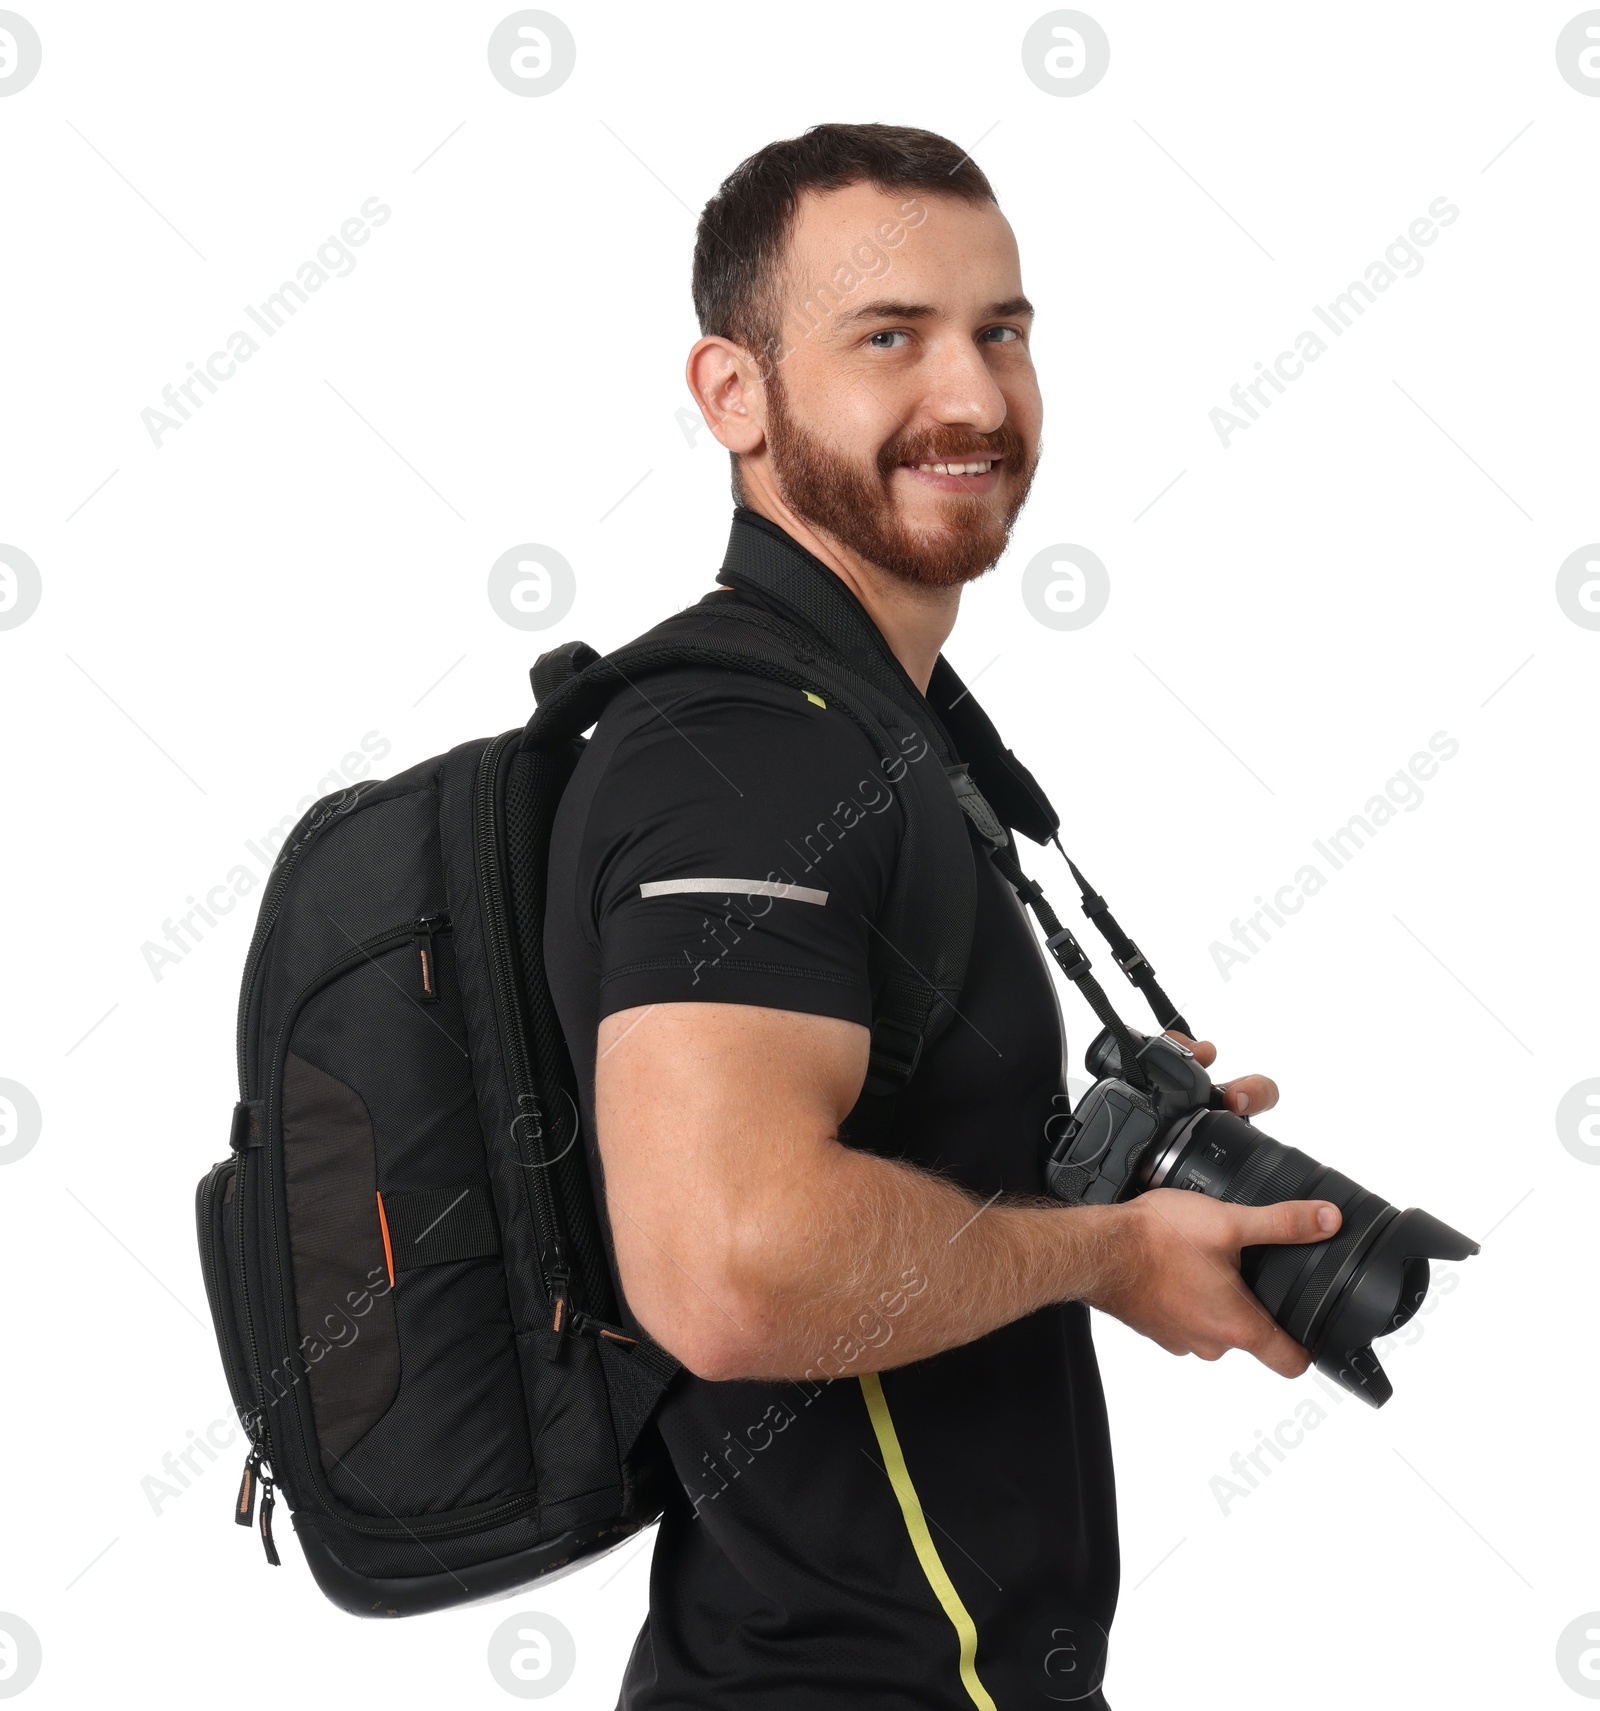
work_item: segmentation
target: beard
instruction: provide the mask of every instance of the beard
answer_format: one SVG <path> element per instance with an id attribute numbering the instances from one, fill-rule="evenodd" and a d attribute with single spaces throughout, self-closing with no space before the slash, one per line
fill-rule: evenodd
<path id="1" fill-rule="evenodd" d="M 977 578 L 999 561 L 1031 487 L 1040 447 L 1029 450 L 1009 420 L 989 435 L 948 427 L 897 436 L 882 447 L 867 470 L 822 442 L 793 418 L 781 379 L 774 371 L 767 380 L 768 439 L 775 485 L 786 505 L 806 523 L 901 582 L 924 587 L 957 587 Z M 990 494 L 942 493 L 938 524 L 915 527 L 902 521 L 890 485 L 898 465 L 985 457 L 1000 457 L 1003 487 Z"/>

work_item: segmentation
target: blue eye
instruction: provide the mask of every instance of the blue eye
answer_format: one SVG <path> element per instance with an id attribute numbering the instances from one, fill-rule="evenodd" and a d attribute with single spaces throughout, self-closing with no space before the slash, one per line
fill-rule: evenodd
<path id="1" fill-rule="evenodd" d="M 871 334 L 866 342 L 874 348 L 881 349 L 898 348 L 892 346 L 874 343 L 882 339 L 902 339 L 909 338 L 909 334 L 903 330 L 885 330 Z"/>

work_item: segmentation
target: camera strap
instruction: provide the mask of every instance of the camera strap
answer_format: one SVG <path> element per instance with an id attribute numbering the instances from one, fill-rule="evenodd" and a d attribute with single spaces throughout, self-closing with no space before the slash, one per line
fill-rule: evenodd
<path id="1" fill-rule="evenodd" d="M 1139 1092 L 1149 1095 L 1152 1087 L 1130 1032 L 1090 969 L 1092 963 L 1074 934 L 1060 922 L 1038 883 L 1024 874 L 1010 844 L 991 847 L 991 859 L 1022 900 L 1033 911 L 1045 933 L 1045 946 L 1115 1039 L 1123 1075 Z"/>
<path id="2" fill-rule="evenodd" d="M 1120 970 L 1147 1000 L 1163 1031 L 1172 1027 L 1188 1035 L 1193 1032 L 1158 982 L 1152 965 L 1115 919 L 1105 898 L 1095 891 L 1062 846 L 1059 837 L 1060 816 L 1038 782 L 1004 742 L 986 713 L 941 653 L 935 664 L 928 691 L 928 701 L 940 709 L 940 716 L 982 797 L 1000 822 L 1040 844 L 1053 843 L 1069 867 L 1082 895 L 1082 911 L 1105 939 Z M 1034 902 L 1025 879 L 1019 882 L 1007 873 L 1026 903 Z M 975 805 L 960 783 L 956 790 L 971 818 Z M 1046 934 L 1061 930 L 1053 915 Z M 996 842 L 983 823 L 975 818 L 977 827 Z"/>
<path id="3" fill-rule="evenodd" d="M 1114 918 L 1104 897 L 1095 892 L 1060 844 L 1058 837 L 1052 836 L 1052 841 L 1070 869 L 1082 895 L 1082 910 L 1106 941 L 1117 964 L 1129 981 L 1141 991 L 1163 1031 L 1174 1029 L 1194 1038 L 1193 1030 L 1161 987 L 1151 964 Z"/>

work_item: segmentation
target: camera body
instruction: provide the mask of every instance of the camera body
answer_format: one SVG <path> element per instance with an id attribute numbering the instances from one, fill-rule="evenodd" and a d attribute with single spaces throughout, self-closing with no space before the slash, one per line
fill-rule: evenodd
<path id="1" fill-rule="evenodd" d="M 1225 1111 L 1224 1100 L 1191 1050 L 1166 1035 L 1147 1036 L 1129 1028 L 1151 1086 L 1147 1095 L 1123 1076 L 1117 1043 L 1108 1027 L 1095 1038 L 1086 1054 L 1086 1066 L 1096 1080 L 1071 1116 L 1047 1160 L 1046 1173 L 1052 1194 L 1074 1203 L 1104 1204 L 1124 1200 L 1146 1188 L 1165 1185 L 1154 1178 L 1159 1166 L 1166 1164 L 1165 1177 L 1206 1111 Z"/>
<path id="2" fill-rule="evenodd" d="M 1319 1243 L 1246 1247 L 1240 1255 L 1240 1274 L 1278 1324 L 1308 1350 L 1319 1370 L 1376 1407 L 1387 1401 L 1393 1390 L 1371 1347 L 1372 1340 L 1402 1327 L 1417 1310 L 1429 1289 L 1429 1258 L 1462 1259 L 1479 1251 L 1479 1245 L 1419 1209 L 1399 1210 L 1344 1175 L 1256 1130 L 1246 1118 L 1230 1111 L 1191 1050 L 1165 1035 L 1149 1036 L 1127 1029 L 1149 1088 L 1141 1089 L 1125 1074 L 1116 1039 L 1108 1026 L 1091 1042 L 1084 1063 L 1095 1080 L 1050 1147 L 1044 1174 L 1051 1194 L 1071 1204 L 1112 1204 L 1162 1186 L 1202 1193 L 1220 1201 L 1257 1207 L 1286 1200 L 1323 1199 L 1339 1205 L 1343 1220 L 1338 1231 Z"/>

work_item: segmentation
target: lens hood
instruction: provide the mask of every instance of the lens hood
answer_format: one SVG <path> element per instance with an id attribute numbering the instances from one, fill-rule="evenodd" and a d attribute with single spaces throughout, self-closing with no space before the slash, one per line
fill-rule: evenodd
<path id="1" fill-rule="evenodd" d="M 1479 1244 L 1419 1208 L 1410 1208 L 1381 1223 L 1369 1241 L 1354 1249 L 1329 1283 L 1321 1303 L 1314 1306 L 1305 1342 L 1317 1369 L 1376 1408 L 1392 1396 L 1392 1385 L 1371 1347 L 1374 1340 L 1406 1324 L 1428 1292 L 1430 1259 L 1461 1260 L 1480 1252 Z"/>

